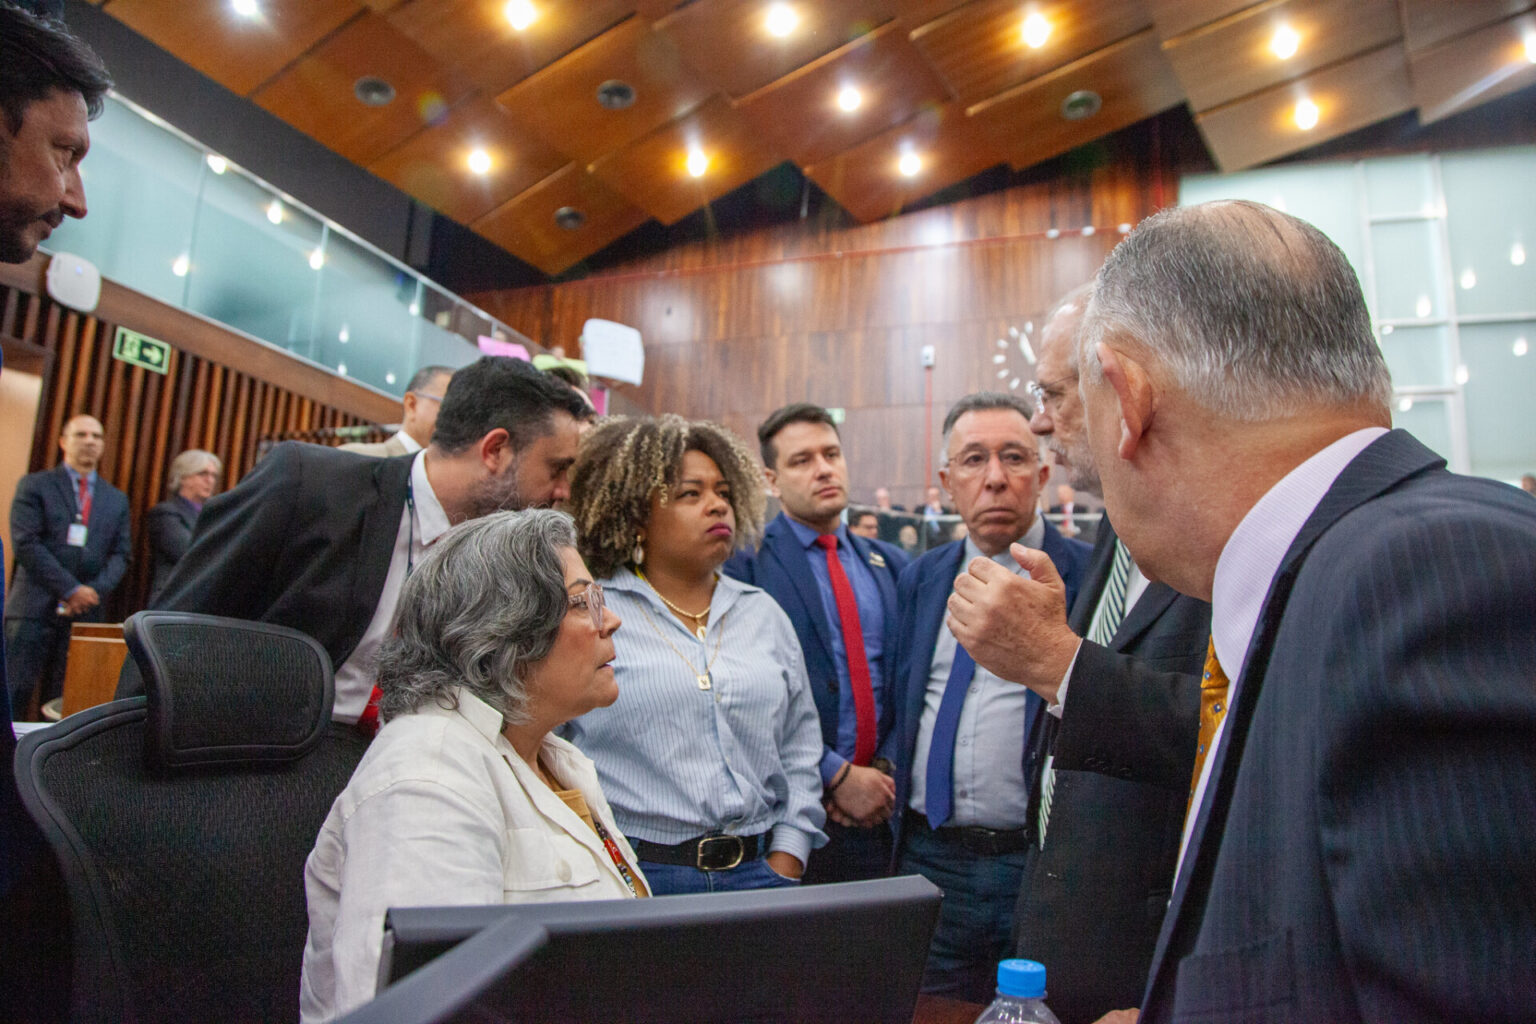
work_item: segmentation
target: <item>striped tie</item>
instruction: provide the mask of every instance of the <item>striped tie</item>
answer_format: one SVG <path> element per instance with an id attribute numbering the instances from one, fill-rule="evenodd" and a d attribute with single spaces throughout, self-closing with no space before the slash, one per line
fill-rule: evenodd
<path id="1" fill-rule="evenodd" d="M 1130 553 L 1123 543 L 1115 538 L 1115 548 L 1110 573 L 1100 598 L 1099 613 L 1090 633 L 1089 640 L 1101 646 L 1108 646 L 1123 619 L 1130 571 L 1133 563 Z M 1052 756 L 1047 755 L 1042 772 L 1037 834 L 1039 846 L 1043 848 L 1052 802 L 1055 775 Z"/>
<path id="2" fill-rule="evenodd" d="M 1191 805 L 1199 783 L 1203 768 L 1218 727 L 1226 712 L 1229 681 L 1217 658 L 1213 636 L 1209 644 L 1201 685 L 1201 703 L 1198 742 L 1191 783 L 1189 801 Z"/>

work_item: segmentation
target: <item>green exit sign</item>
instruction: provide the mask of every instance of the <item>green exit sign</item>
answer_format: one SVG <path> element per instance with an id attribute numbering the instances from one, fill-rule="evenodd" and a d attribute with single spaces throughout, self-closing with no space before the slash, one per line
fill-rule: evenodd
<path id="1" fill-rule="evenodd" d="M 113 354 L 115 358 L 141 368 L 162 374 L 167 374 L 171 347 L 166 343 L 120 326 L 116 330 L 113 347 Z"/>

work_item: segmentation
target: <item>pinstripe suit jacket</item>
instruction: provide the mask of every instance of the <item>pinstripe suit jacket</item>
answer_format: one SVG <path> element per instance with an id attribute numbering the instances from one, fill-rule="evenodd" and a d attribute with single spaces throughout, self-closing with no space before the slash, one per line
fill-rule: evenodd
<path id="1" fill-rule="evenodd" d="M 1211 777 L 1155 954 L 1141 1019 L 1146 1024 L 1170 1021 L 1530 1021 L 1536 1012 L 1536 814 L 1536 504 L 1512 487 L 1446 473 L 1443 462 L 1405 432 L 1393 431 L 1371 444 L 1342 473 L 1292 544 L 1267 595 Z"/>

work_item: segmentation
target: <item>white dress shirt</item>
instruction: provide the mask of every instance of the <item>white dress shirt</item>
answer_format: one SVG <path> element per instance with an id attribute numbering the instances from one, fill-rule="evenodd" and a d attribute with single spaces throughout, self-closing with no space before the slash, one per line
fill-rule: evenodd
<path id="1" fill-rule="evenodd" d="M 299 1008 L 305 1024 L 333 1019 L 370 1000 L 376 991 L 385 910 L 394 907 L 501 904 L 630 898 L 632 894 L 596 833 L 537 776 L 501 733 L 502 715 L 460 686 L 456 710 L 429 704 L 385 723 L 330 811 L 304 869 L 310 926 L 304 955 Z M 613 818 L 591 761 L 566 741 L 547 735 L 539 757 L 559 784 L 581 792 L 593 817 L 603 824 L 638 879 L 638 861 Z"/>
<path id="2" fill-rule="evenodd" d="M 960 713 L 955 742 L 952 781 L 952 814 L 946 825 L 1010 829 L 1022 827 L 1027 819 L 1030 785 L 1022 771 L 1027 690 L 977 665 Z M 957 642 L 945 619 L 939 626 L 912 762 L 910 808 L 926 814 L 926 771 L 936 718 L 954 659 Z M 1038 550 L 1044 537 L 1044 521 L 1038 515 L 1019 543 Z M 1006 549 L 991 559 L 1016 574 L 1026 573 Z M 968 537 L 960 567 L 962 572 L 973 558 L 985 557 Z"/>
<path id="3" fill-rule="evenodd" d="M 1219 558 L 1213 582 L 1212 607 L 1212 633 L 1217 657 L 1230 682 L 1227 701 L 1229 707 L 1235 703 L 1249 648 L 1272 583 L 1290 547 L 1339 475 L 1367 447 L 1388 430 L 1375 426 L 1350 433 L 1311 456 L 1275 484 L 1246 514 L 1229 538 Z M 1185 820 L 1180 853 L 1180 869 L 1207 786 L 1224 739 L 1227 717 L 1223 717 L 1214 735 Z"/>
<path id="4" fill-rule="evenodd" d="M 426 549 L 450 528 L 448 518 L 428 480 L 424 457 L 419 454 L 414 458 L 411 473 L 411 498 L 403 509 L 389 568 L 375 611 L 364 634 L 345 662 L 334 671 L 335 693 L 333 719 L 348 724 L 355 723 L 366 706 L 375 684 L 375 664 L 380 645 L 391 629 L 400 592 L 410 568 L 422 558 Z"/>
<path id="5" fill-rule="evenodd" d="M 395 434 L 392 439 L 399 442 L 404 448 L 407 454 L 414 454 L 423 450 L 423 446 L 402 429 Z"/>

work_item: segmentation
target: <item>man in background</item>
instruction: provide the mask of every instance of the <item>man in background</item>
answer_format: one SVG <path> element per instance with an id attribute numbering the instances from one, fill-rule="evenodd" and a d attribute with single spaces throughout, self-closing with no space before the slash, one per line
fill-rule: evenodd
<path id="1" fill-rule="evenodd" d="M 445 366 L 426 366 L 418 370 L 411 379 L 402 400 L 402 416 L 400 429 L 384 442 L 353 442 L 339 446 L 340 450 L 375 457 L 392 457 L 419 452 L 430 443 L 443 397 L 454 371 Z"/>
<path id="2" fill-rule="evenodd" d="M 861 509 L 850 513 L 848 517 L 848 531 L 867 540 L 875 540 L 879 538 L 879 517 L 875 512 Z"/>
<path id="3" fill-rule="evenodd" d="M 728 575 L 763 588 L 779 602 L 796 630 L 821 722 L 824 746 L 821 764 L 829 843 L 812 854 L 803 881 L 810 883 L 852 881 L 885 875 L 891 860 L 889 821 L 895 796 L 888 750 L 891 737 L 890 654 L 896 619 L 896 579 L 908 559 L 898 548 L 851 532 L 840 520 L 848 501 L 847 469 L 836 425 L 825 408 L 797 403 L 775 411 L 760 426 L 757 433 L 770 491 L 783 509 L 768 525 L 759 551 L 739 554 L 724 566 Z"/>

